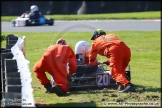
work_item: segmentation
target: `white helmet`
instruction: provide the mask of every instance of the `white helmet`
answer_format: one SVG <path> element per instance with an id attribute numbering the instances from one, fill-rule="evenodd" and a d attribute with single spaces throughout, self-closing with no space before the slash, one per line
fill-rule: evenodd
<path id="1" fill-rule="evenodd" d="M 90 50 L 90 44 L 88 42 L 84 41 L 80 41 L 76 43 L 75 48 L 75 54 L 79 54 L 88 53 Z"/>
<path id="2" fill-rule="evenodd" d="M 31 13 L 32 13 L 39 10 L 38 6 L 37 5 L 33 5 L 30 7 Z"/>

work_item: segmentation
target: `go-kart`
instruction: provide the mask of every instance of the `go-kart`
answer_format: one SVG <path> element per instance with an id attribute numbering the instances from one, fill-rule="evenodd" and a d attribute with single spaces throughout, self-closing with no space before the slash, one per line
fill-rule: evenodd
<path id="1" fill-rule="evenodd" d="M 11 22 L 12 22 L 13 27 L 17 27 L 28 26 L 39 26 L 49 24 L 47 25 L 52 26 L 54 23 L 54 19 L 52 18 L 45 18 L 43 15 L 41 16 L 37 19 L 30 19 L 28 15 L 30 13 L 24 13 L 19 17 L 17 18 L 12 20 Z"/>
<path id="2" fill-rule="evenodd" d="M 109 70 L 105 70 L 104 68 L 105 64 L 100 63 L 98 67 L 89 67 L 89 66 L 84 64 L 82 65 L 78 65 L 77 68 L 76 72 L 71 76 L 68 77 L 68 84 L 69 92 L 72 91 L 87 90 L 87 89 L 91 90 L 94 89 L 111 88 L 117 88 L 118 84 L 113 80 L 111 76 L 111 72 Z M 128 80 L 131 80 L 130 69 L 130 65 L 129 65 L 126 71 L 126 76 Z M 51 75 L 51 83 L 53 87 L 54 85 L 55 84 L 53 79 Z"/>
<path id="3" fill-rule="evenodd" d="M 89 67 L 86 65 L 78 65 L 77 71 L 73 75 L 68 78 L 69 82 L 69 91 L 78 90 L 93 89 L 110 88 L 117 88 L 118 84 L 113 80 L 111 76 L 111 72 L 109 70 L 105 70 L 104 68 L 104 64 L 100 64 L 98 67 Z M 128 65 L 128 68 L 126 72 L 126 76 L 129 81 L 130 79 L 130 69 Z"/>

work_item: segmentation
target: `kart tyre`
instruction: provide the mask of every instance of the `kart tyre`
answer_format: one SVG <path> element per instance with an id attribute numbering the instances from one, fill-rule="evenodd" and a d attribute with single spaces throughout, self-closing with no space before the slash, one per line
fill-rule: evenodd
<path id="1" fill-rule="evenodd" d="M 50 18 L 46 20 L 48 21 L 47 22 L 49 26 L 52 26 L 54 23 L 54 19 Z"/>
<path id="2" fill-rule="evenodd" d="M 47 25 L 51 26 L 55 23 L 52 22 Z"/>
<path id="3" fill-rule="evenodd" d="M 14 28 L 16 23 L 15 20 L 12 20 L 12 25 Z"/>
<path id="4" fill-rule="evenodd" d="M 25 26 L 30 26 L 31 25 L 29 21 L 30 20 L 26 20 L 25 22 Z"/>

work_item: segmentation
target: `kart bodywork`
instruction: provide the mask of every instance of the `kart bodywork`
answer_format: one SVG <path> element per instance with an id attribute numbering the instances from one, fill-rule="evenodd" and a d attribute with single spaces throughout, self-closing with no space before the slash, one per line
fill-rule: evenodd
<path id="1" fill-rule="evenodd" d="M 26 15 L 23 15 L 27 13 L 25 13 L 23 14 L 19 17 L 15 19 L 14 19 L 11 21 L 13 26 L 13 27 L 17 27 L 30 26 L 37 26 L 46 25 L 46 24 L 50 26 L 52 26 L 54 23 L 54 19 L 50 18 L 45 18 L 42 14 L 42 16 L 38 18 L 40 19 L 31 19 Z M 21 17 L 23 16 L 27 16 L 28 17 Z"/>

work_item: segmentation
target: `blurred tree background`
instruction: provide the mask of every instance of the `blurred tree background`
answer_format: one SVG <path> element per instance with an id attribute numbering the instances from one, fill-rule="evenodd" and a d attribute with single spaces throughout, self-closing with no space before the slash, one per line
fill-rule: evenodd
<path id="1" fill-rule="evenodd" d="M 63 1 L 58 1 L 52 0 L 54 1 L 1 1 L 1 16 L 19 16 L 23 13 L 27 11 L 30 11 L 30 6 L 32 5 L 36 5 L 38 6 L 40 11 L 45 15 L 62 14 L 90 14 L 109 13 L 114 13 L 131 12 L 135 12 L 154 11 L 161 11 L 161 1 L 85 1 L 67 1 L 69 0 Z"/>

